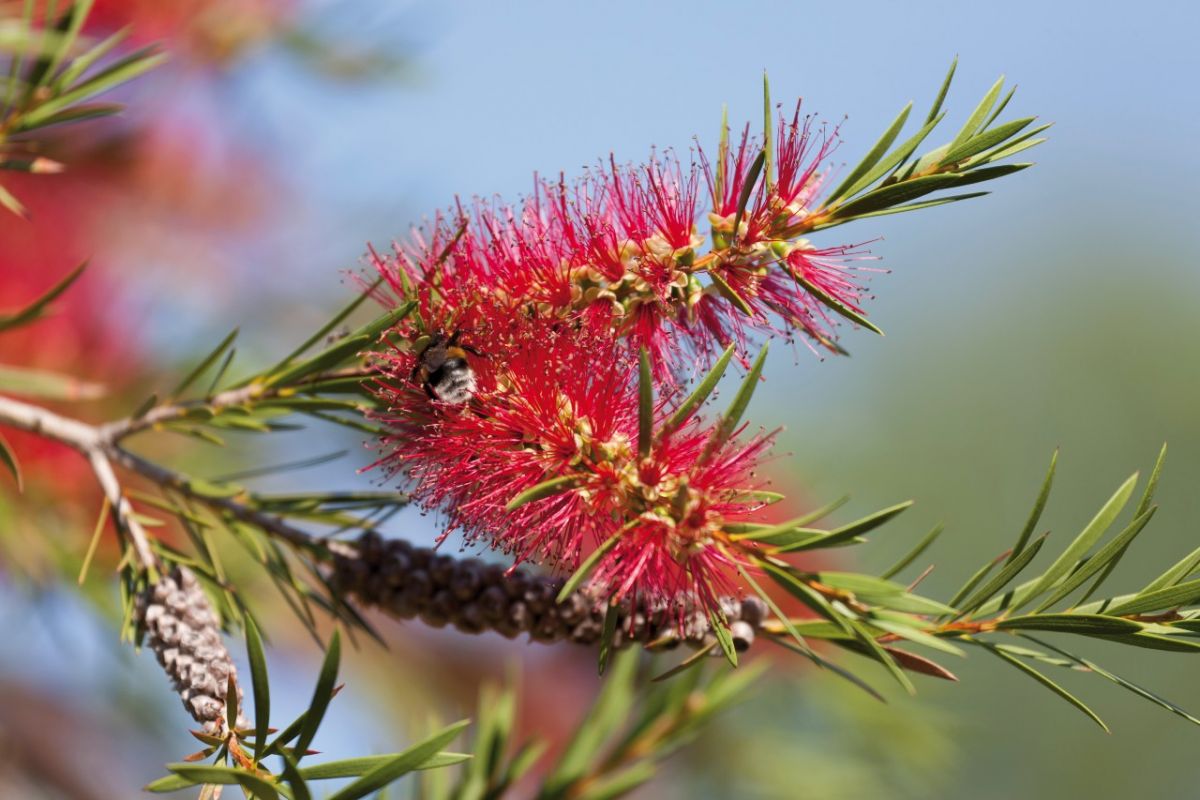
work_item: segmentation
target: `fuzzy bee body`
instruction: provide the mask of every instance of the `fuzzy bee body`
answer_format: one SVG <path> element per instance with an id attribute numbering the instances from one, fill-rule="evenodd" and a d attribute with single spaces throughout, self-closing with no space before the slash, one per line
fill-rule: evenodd
<path id="1" fill-rule="evenodd" d="M 473 397 L 477 385 L 475 375 L 466 357 L 467 352 L 474 349 L 458 344 L 458 332 L 448 337 L 438 333 L 419 355 L 414 375 L 431 398 L 453 404 L 465 404 Z"/>

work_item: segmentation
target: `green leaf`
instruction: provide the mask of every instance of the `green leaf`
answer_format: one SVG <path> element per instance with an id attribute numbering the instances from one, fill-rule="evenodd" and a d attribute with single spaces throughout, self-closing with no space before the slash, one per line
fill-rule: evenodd
<path id="1" fill-rule="evenodd" d="M 117 61 L 94 75 L 55 97 L 42 103 L 19 118 L 17 130 L 26 130 L 36 126 L 62 109 L 123 84 L 157 67 L 167 60 L 167 54 L 157 51 L 157 46 L 153 45 L 137 51 Z"/>
<path id="2" fill-rule="evenodd" d="M 738 664 L 737 654 L 728 625 L 722 614 L 716 611 L 710 611 L 709 616 L 710 627 L 726 658 L 732 666 L 736 668 Z"/>
<path id="3" fill-rule="evenodd" d="M 604 742 L 618 730 L 635 701 L 634 683 L 639 653 L 631 649 L 620 654 L 614 661 L 613 668 L 585 719 L 580 722 L 551 774 L 547 777 L 543 785 L 543 796 L 562 796 L 562 792 L 586 772 L 589 763 L 603 747 Z"/>
<path id="4" fill-rule="evenodd" d="M 1174 585 L 1200 567 L 1200 546 L 1156 578 L 1141 590 L 1141 594 L 1148 594 Z"/>
<path id="5" fill-rule="evenodd" d="M 9 445 L 2 435 L 0 435 L 0 460 L 11 474 L 16 484 L 19 493 L 23 493 L 23 479 L 19 464 Z"/>
<path id="6" fill-rule="evenodd" d="M 56 92 L 75 83 L 76 80 L 116 47 L 128 35 L 132 28 L 127 26 L 102 40 L 85 52 L 71 60 L 66 66 L 61 74 L 52 82 Z"/>
<path id="7" fill-rule="evenodd" d="M 1033 122 L 1035 118 L 1029 117 L 1002 124 L 990 130 L 973 137 L 969 140 L 952 149 L 943 157 L 940 166 L 944 166 L 957 163 L 1005 142 Z"/>
<path id="8" fill-rule="evenodd" d="M 1027 637 L 1042 646 L 1060 654 L 1081 666 L 1127 690 L 1195 724 L 1200 725 L 1200 720 L 1176 704 L 1104 668 L 1093 662 L 1074 655 L 1055 646 L 1031 637 Z"/>
<path id="9" fill-rule="evenodd" d="M 913 505 L 913 501 L 905 501 L 890 507 L 883 509 L 856 521 L 832 530 L 825 536 L 813 541 L 779 548 L 777 552 L 790 552 L 831 547 L 842 543 L 871 531 L 889 521 Z"/>
<path id="10" fill-rule="evenodd" d="M 835 189 L 829 194 L 827 202 L 832 203 L 845 196 L 846 190 L 852 186 L 883 158 L 903 127 L 914 105 L 910 101 L 902 110 L 869 152 Z"/>
<path id="11" fill-rule="evenodd" d="M 1065 576 L 1075 563 L 1088 551 L 1110 526 L 1128 501 L 1138 479 L 1139 474 L 1135 473 L 1122 484 L 1091 521 L 1042 575 L 1031 588 L 1020 596 L 1014 597 L 1012 609 L 1018 609 L 1048 589 Z"/>
<path id="12" fill-rule="evenodd" d="M 386 764 L 402 754 L 386 754 L 344 759 L 298 768 L 298 774 L 306 780 L 319 780 L 352 777 L 357 777 Z M 470 754 L 447 752 L 436 752 L 411 769 L 420 770 L 440 768 L 464 762 L 472 758 Z"/>
<path id="13" fill-rule="evenodd" d="M 940 112 L 957 67 L 958 58 L 956 54 L 941 86 L 929 113 L 926 119 L 926 123 L 932 122 L 936 118 Z"/>
<path id="14" fill-rule="evenodd" d="M 711 369 L 664 424 L 658 433 L 658 437 L 664 437 L 682 425 L 701 404 L 705 402 L 717 386 L 736 350 L 736 344 L 730 344 L 725 350 Z"/>
<path id="15" fill-rule="evenodd" d="M 743 314 L 750 317 L 756 316 L 753 307 L 715 270 L 709 270 L 707 274 L 717 288 L 720 294 L 728 300 Z"/>
<path id="16" fill-rule="evenodd" d="M 760 379 L 769 347 L 765 343 L 725 413 L 721 416 L 706 445 L 700 459 L 703 462 L 733 436 L 750 401 Z"/>
<path id="17" fill-rule="evenodd" d="M 780 262 L 798 285 L 824 305 L 839 315 L 881 336 L 885 335 L 883 331 L 861 314 L 845 305 L 802 276 L 787 262 Z"/>
<path id="18" fill-rule="evenodd" d="M 235 327 L 211 352 L 200 361 L 197 365 L 179 384 L 171 393 L 169 397 L 179 397 L 206 371 L 218 360 L 233 343 L 238 335 L 239 329 Z"/>
<path id="19" fill-rule="evenodd" d="M 774 185 L 776 177 L 775 166 L 773 132 L 773 123 L 769 84 L 767 73 L 764 69 L 763 78 L 763 117 L 764 142 L 763 151 L 764 161 L 763 174 L 768 188 Z"/>
<path id="20" fill-rule="evenodd" d="M 992 613 L 1000 607 L 1001 603 L 993 603 L 997 608 L 981 607 L 1002 589 L 1013 579 L 1030 563 L 1040 550 L 1049 534 L 1047 533 L 1036 539 L 1027 547 L 1023 550 L 1017 558 L 1006 563 L 1002 569 L 969 599 L 956 605 L 960 610 L 960 615 L 965 615 L 977 610 L 982 614 Z"/>
<path id="21" fill-rule="evenodd" d="M 5 330 L 34 321 L 44 315 L 50 303 L 63 294 L 80 276 L 88 265 L 88 261 L 84 261 L 53 286 L 45 293 L 20 310 L 12 312 L 0 312 L 0 332 Z"/>
<path id="22" fill-rule="evenodd" d="M 239 785 L 254 793 L 259 800 L 277 800 L 279 787 L 271 781 L 239 768 L 215 765 L 206 765 L 183 763 L 166 764 L 168 770 L 183 778 L 190 780 L 193 785 L 203 783 L 225 785 Z M 149 788 L 161 782 L 156 782 L 146 788 L 151 791 L 168 791 L 171 789 Z"/>
<path id="23" fill-rule="evenodd" d="M 639 457 L 644 459 L 649 455 L 654 436 L 653 424 L 654 420 L 654 393 L 652 371 L 649 354 L 646 348 L 642 347 L 639 353 L 639 381 L 638 385 L 639 405 L 638 449 Z"/>
<path id="24" fill-rule="evenodd" d="M 968 119 L 947 148 L 947 152 L 952 152 L 971 139 L 977 132 L 987 118 L 998 97 L 1003 88 L 1004 76 L 1001 76 L 986 93 Z"/>
<path id="25" fill-rule="evenodd" d="M 1101 570 L 1115 565 L 1135 537 L 1145 528 L 1157 509 L 1156 505 L 1136 518 L 1121 533 L 1093 555 L 1081 566 L 1069 575 L 1065 581 L 1035 608 L 1035 613 L 1041 612 L 1067 596 L 1086 581 L 1090 577 Z"/>
<path id="26" fill-rule="evenodd" d="M 869 620 L 870 625 L 915 643 L 943 652 L 961 657 L 965 655 L 964 651 L 942 638 L 930 634 L 911 625 L 875 616 Z"/>
<path id="27" fill-rule="evenodd" d="M 867 648 L 868 655 L 883 665 L 886 669 L 908 694 L 915 695 L 916 691 L 915 687 L 891 654 L 881 646 L 866 628 L 859 622 L 847 619 L 846 621 L 858 636 L 858 640 Z"/>
<path id="28" fill-rule="evenodd" d="M 904 204 L 871 212 L 855 215 L 853 220 L 858 220 L 902 213 L 929 208 L 984 196 L 991 193 L 986 191 L 980 191 L 936 198 L 908 204 Z M 811 230 L 817 231 L 843 224 L 852 220 L 835 218 L 827 222 L 815 224 Z"/>
<path id="29" fill-rule="evenodd" d="M 1064 688 L 1042 673 L 1006 652 L 986 643 L 980 643 L 988 650 L 1004 661 L 1012 665 L 1049 689 L 1089 717 L 1107 733 L 1111 731 L 1100 717 L 1087 706 Z"/>
<path id="30" fill-rule="evenodd" d="M 542 482 L 518 494 L 507 503 L 505 507 L 507 511 L 512 511 L 528 503 L 540 500 L 566 491 L 579 484 L 581 477 L 576 475 L 565 475 L 555 477 Z"/>
<path id="31" fill-rule="evenodd" d="M 462 720 L 449 726 L 423 742 L 396 755 L 372 769 L 344 788 L 330 796 L 329 800 L 356 800 L 379 790 L 408 773 L 418 768 L 457 736 L 469 724 L 469 720 Z"/>
<path id="32" fill-rule="evenodd" d="M 1007 560 L 1010 563 L 1019 556 L 1028 542 L 1040 519 L 1050 495 L 1059 452 L 1057 447 L 1052 456 L 1050 464 L 1031 513 L 1014 546 Z"/>
<path id="33" fill-rule="evenodd" d="M 1107 609 L 1105 613 L 1115 616 L 1146 613 L 1188 605 L 1200 599 L 1200 579 L 1187 582 L 1147 592 L 1143 591 L 1127 601 L 1116 604 Z"/>
<path id="34" fill-rule="evenodd" d="M 718 641 L 714 641 L 694 651 L 682 661 L 666 671 L 652 678 L 652 682 L 663 682 L 679 674 L 704 663 L 707 657 L 718 645 Z"/>
<path id="35" fill-rule="evenodd" d="M 830 571 L 821 571 L 816 573 L 817 580 L 826 586 L 851 592 L 868 603 L 881 605 L 887 608 L 914 613 L 938 615 L 955 613 L 954 609 L 936 601 L 910 593 L 905 586 L 886 579 L 857 573 Z"/>
<path id="36" fill-rule="evenodd" d="M 764 165 L 766 155 L 765 150 L 760 152 L 751 165 L 747 173 L 738 204 L 733 227 L 732 238 L 736 241 L 743 216 Z"/>
<path id="37" fill-rule="evenodd" d="M 898 205 L 925 195 L 962 184 L 964 175 L 950 173 L 948 174 L 933 174 L 904 180 L 877 188 L 836 209 L 836 218 L 845 220 Z"/>
<path id="38" fill-rule="evenodd" d="M 1113 616 L 1065 613 L 1061 614 L 1035 614 L 1013 617 L 999 621 L 996 625 L 997 629 L 1022 629 L 1105 636 L 1140 633 L 1143 627 L 1140 623 Z"/>
<path id="39" fill-rule="evenodd" d="M 556 602 L 562 603 L 581 586 L 602 558 L 616 546 L 627 531 L 637 521 L 634 520 L 624 526 L 605 541 L 590 554 L 567 580 L 556 598 Z"/>
<path id="40" fill-rule="evenodd" d="M 589 785 L 578 796 L 579 800 L 611 800 L 628 794 L 654 777 L 656 770 L 654 762 L 647 760 L 635 763 L 623 769 L 608 773 Z"/>
<path id="41" fill-rule="evenodd" d="M 1167 450 L 1167 445 L 1165 442 L 1161 448 L 1152 471 L 1148 482 L 1140 499 L 1137 507 L 1134 513 L 1134 517 L 1139 517 L 1146 513 L 1151 506 L 1152 501 L 1159 482 Z"/>
<path id="42" fill-rule="evenodd" d="M 914 561 L 939 538 L 944 530 L 944 525 L 940 523 L 932 529 L 918 542 L 916 546 L 880 575 L 885 579 L 890 578 L 902 571 Z"/>
<path id="43" fill-rule="evenodd" d="M 894 150 L 865 175 L 861 177 L 843 193 L 846 198 L 854 197 L 867 187 L 873 184 L 890 171 L 902 165 L 905 161 L 928 136 L 941 120 L 941 115 L 930 120 L 911 137 Z M 835 214 L 840 217 L 843 213 L 838 207 Z"/>
<path id="44" fill-rule="evenodd" d="M 304 719 L 296 745 L 297 760 L 301 759 L 308 749 L 320 725 L 335 690 L 340 658 L 340 632 L 335 629 L 329 643 L 314 692 Z"/>
<path id="45" fill-rule="evenodd" d="M 283 762 L 281 773 L 293 794 L 293 800 L 312 800 L 312 796 L 305 780 L 300 774 L 296 761 L 286 750 L 280 753 Z"/>
<path id="46" fill-rule="evenodd" d="M 383 281 L 382 276 L 375 280 L 329 320 L 272 368 L 269 372 L 277 372 L 285 367 L 318 342 L 322 340 L 365 302 L 375 289 L 379 287 Z"/>
<path id="47" fill-rule="evenodd" d="M 268 674 L 262 640 L 256 624 L 251 616 L 247 614 L 245 622 L 245 633 L 248 659 L 251 673 L 255 715 L 255 736 L 254 757 L 256 762 L 261 761 L 266 747 L 270 714 L 270 703 Z"/>
<path id="48" fill-rule="evenodd" d="M 603 626 L 598 656 L 598 674 L 602 676 L 607 670 L 614 647 L 614 639 L 620 614 L 618 606 L 610 601 L 607 606 Z"/>

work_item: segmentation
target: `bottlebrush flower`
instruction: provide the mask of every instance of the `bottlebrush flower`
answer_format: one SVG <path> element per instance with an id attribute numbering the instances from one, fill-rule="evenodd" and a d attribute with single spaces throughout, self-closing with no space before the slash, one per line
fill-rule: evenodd
<path id="1" fill-rule="evenodd" d="M 811 224 L 834 139 L 814 130 L 811 118 L 800 119 L 799 106 L 791 120 L 779 120 L 776 175 L 769 182 L 761 173 L 760 144 L 745 130 L 734 149 L 723 143 L 713 164 L 700 152 L 686 165 L 671 151 L 653 154 L 645 165 L 620 165 L 613 158 L 574 181 L 536 179 L 533 192 L 516 205 L 479 201 L 434 220 L 431 231 L 417 235 L 386 259 L 371 251 L 371 260 L 400 300 L 419 299 L 423 321 L 436 316 L 461 328 L 483 302 L 500 302 L 516 313 L 574 322 L 614 333 L 628 352 L 650 351 L 658 378 L 680 377 L 681 349 L 709 355 L 736 342 L 743 351 L 748 333 L 801 331 L 832 350 L 834 321 L 825 311 L 830 302 L 860 313 L 863 287 L 854 273 L 865 252 L 854 246 L 816 248 L 800 236 Z M 706 182 L 713 200 L 711 244 L 698 227 L 700 183 Z M 735 237 L 733 228 L 743 194 L 749 198 Z"/>
<path id="2" fill-rule="evenodd" d="M 689 412 L 664 431 L 677 405 L 670 390 L 653 411 L 657 436 L 645 455 L 639 455 L 637 365 L 611 332 L 573 326 L 555 320 L 506 316 L 496 307 L 486 356 L 471 359 L 479 367 L 475 396 L 466 404 L 445 403 L 429 396 L 412 377 L 419 355 L 398 350 L 387 356 L 376 392 L 388 409 L 379 416 L 390 432 L 381 442 L 385 452 L 378 463 L 392 474 L 400 473 L 422 507 L 443 511 L 447 520 L 446 533 L 459 529 L 469 541 L 486 542 L 515 556 L 572 572 L 596 547 L 604 548 L 590 577 L 590 586 L 603 598 L 640 597 L 673 614 L 696 605 L 715 610 L 718 596 L 732 591 L 734 566 L 743 562 L 739 545 L 730 539 L 725 526 L 751 517 L 763 504 L 755 493 L 755 471 L 772 438 L 760 435 L 739 443 L 734 437 L 714 437 L 714 429 Z"/>

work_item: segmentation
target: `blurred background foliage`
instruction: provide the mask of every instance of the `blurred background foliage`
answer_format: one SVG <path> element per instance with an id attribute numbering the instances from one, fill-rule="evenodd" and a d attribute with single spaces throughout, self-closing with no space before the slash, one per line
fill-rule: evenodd
<path id="1" fill-rule="evenodd" d="M 848 333 L 849 359 L 819 361 L 807 352 L 777 348 L 751 415 L 767 429 L 785 424 L 773 481 L 803 506 L 852 492 L 845 520 L 910 496 L 919 502 L 903 523 L 853 555 L 864 570 L 885 568 L 935 521 L 947 523 L 924 593 L 945 597 L 983 557 L 1003 551 L 1023 521 L 1053 448 L 1062 447 L 1056 491 L 1042 524 L 1066 537 L 1134 467 L 1148 470 L 1162 441 L 1171 444 L 1154 529 L 1123 563 L 1114 589 L 1133 588 L 1198 544 L 1200 457 L 1200 238 L 1195 219 L 1200 114 L 1178 86 L 1200 69 L 1191 37 L 1200 14 L 1183 0 L 1129 10 L 1079 1 L 1004 6 L 754 3 L 731 9 L 685 2 L 578 4 L 276 2 L 99 0 L 92 34 L 132 23 L 136 42 L 163 41 L 171 63 L 118 93 L 128 112 L 67 131 L 52 144 L 64 174 L 5 178 L 32 218 L 0 217 L 0 307 L 29 299 L 89 255 L 94 265 L 56 317 L 0 340 L 0 362 L 65 371 L 108 384 L 108 396 L 85 406 L 95 419 L 126 413 L 151 389 L 165 388 L 231 326 L 242 325 L 248 363 L 266 363 L 339 307 L 351 290 L 337 270 L 356 269 L 366 241 L 383 244 L 459 194 L 522 193 L 532 171 L 572 173 L 599 156 L 642 157 L 649 143 L 686 149 L 693 134 L 714 138 L 722 102 L 733 120 L 756 119 L 760 73 L 767 68 L 777 99 L 803 95 L 807 108 L 843 125 L 843 158 L 854 161 L 908 98 L 927 103 L 952 56 L 961 56 L 950 125 L 1002 70 L 1021 87 L 1011 110 L 1056 122 L 1036 168 L 996 186 L 994 196 L 914 215 L 865 222 L 829 235 L 866 241 L 895 273 L 877 278 L 869 314 L 888 334 Z M 670 762 L 645 797 L 1183 797 L 1196 781 L 1193 728 L 1132 696 L 1087 682 L 1081 690 L 1113 726 L 1111 737 L 1001 664 L 978 657 L 955 667 L 962 684 L 920 681 L 921 696 L 879 704 L 791 659 L 781 660 L 754 696 Z M 100 503 L 76 455 L 11 437 L 27 471 L 24 498 L 0 486 L 0 793 L 7 797 L 104 797 L 145 782 L 192 747 L 185 719 L 152 660 L 119 646 L 103 618 L 113 604 L 112 553 L 98 557 L 80 601 L 72 580 Z M 481 680 L 519 672 L 522 728 L 566 736 L 597 689 L 591 654 L 380 621 L 389 649 L 365 642 L 343 665 L 348 685 L 316 745 L 333 758 L 367 748 L 394 750 L 441 720 L 470 715 Z M 265 591 L 276 702 L 286 715 L 304 707 L 319 651 Z M 1106 663 L 1196 711 L 1200 697 L 1190 660 L 1111 650 Z M 356 438 L 326 431 L 330 448 L 352 454 L 323 468 L 271 478 L 265 488 L 364 486 L 355 470 L 371 460 Z M 189 458 L 212 474 L 313 453 L 309 435 L 262 450 L 257 442 Z M 438 522 L 409 511 L 392 520 L 391 532 L 427 542 Z"/>

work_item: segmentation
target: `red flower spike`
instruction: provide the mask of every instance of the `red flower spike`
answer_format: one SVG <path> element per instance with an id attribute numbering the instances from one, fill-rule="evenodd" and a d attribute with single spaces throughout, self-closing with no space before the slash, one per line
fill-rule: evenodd
<path id="1" fill-rule="evenodd" d="M 744 443 L 729 442 L 705 456 L 712 429 L 693 417 L 670 435 L 657 439 L 645 459 L 637 457 L 638 405 L 635 363 L 611 334 L 550 320 L 501 317 L 503 310 L 493 305 L 489 354 L 471 361 L 480 366 L 475 396 L 466 404 L 452 405 L 428 397 L 411 377 L 416 355 L 394 352 L 383 365 L 385 377 L 375 389 L 389 408 L 380 417 L 391 433 L 381 442 L 386 452 L 377 464 L 402 476 L 423 508 L 445 512 L 448 532 L 460 529 L 469 541 L 485 542 L 517 557 L 572 571 L 587 553 L 618 534 L 618 543 L 599 560 L 589 583 L 601 597 L 637 596 L 675 614 L 696 604 L 715 609 L 717 596 L 731 592 L 736 564 L 745 564 L 742 546 L 728 538 L 725 525 L 752 517 L 762 504 L 745 493 L 755 485 L 753 471 L 769 445 L 771 436 L 757 436 Z M 508 509 L 512 499 L 552 478 L 569 479 L 559 492 Z M 673 413 L 673 403 L 660 399 L 655 410 L 656 428 Z"/>

